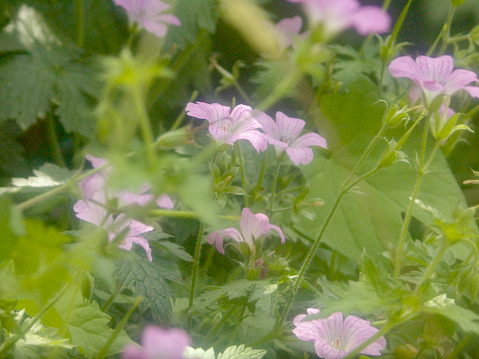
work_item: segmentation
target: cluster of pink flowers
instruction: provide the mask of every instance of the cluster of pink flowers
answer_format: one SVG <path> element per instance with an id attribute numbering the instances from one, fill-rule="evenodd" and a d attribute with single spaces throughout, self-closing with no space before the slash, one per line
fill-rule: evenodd
<path id="1" fill-rule="evenodd" d="M 316 146 L 327 148 L 326 140 L 316 133 L 310 133 L 299 136 L 305 124 L 303 120 L 289 117 L 278 111 L 276 115 L 276 123 L 271 117 L 260 111 L 253 111 L 251 107 L 244 105 L 238 105 L 231 111 L 230 107 L 224 106 L 217 103 L 210 104 L 202 102 L 188 103 L 186 110 L 189 116 L 209 121 L 209 133 L 217 140 L 231 145 L 236 141 L 242 139 L 248 140 L 258 152 L 266 150 L 268 143 L 274 146 L 278 152 L 285 150 L 289 157 L 296 165 L 303 164 L 309 164 L 313 158 L 313 153 L 309 146 Z M 260 128 L 265 132 L 259 132 Z"/>
<path id="2" fill-rule="evenodd" d="M 105 159 L 95 157 L 91 155 L 86 155 L 86 157 L 91 163 L 94 168 L 106 167 L 101 170 L 87 177 L 80 182 L 80 187 L 83 191 L 84 199 L 78 201 L 74 204 L 73 208 L 76 213 L 77 218 L 103 228 L 108 231 L 108 237 L 109 241 L 113 241 L 120 233 L 127 232 L 119 246 L 123 250 L 131 250 L 134 242 L 143 247 L 149 260 L 152 261 L 151 249 L 147 240 L 141 234 L 152 231 L 153 227 L 133 219 L 128 218 L 125 214 L 121 213 L 115 217 L 106 210 L 107 203 L 109 199 L 116 198 L 120 207 L 133 204 L 136 205 L 144 206 L 154 201 L 160 207 L 166 209 L 173 209 L 174 205 L 171 199 L 167 195 L 162 195 L 156 198 L 151 194 L 145 193 L 151 188 L 147 185 L 144 185 L 139 193 L 134 193 L 127 191 L 121 191 L 113 193 L 107 189 L 106 184 L 111 169 Z"/>
<path id="3" fill-rule="evenodd" d="M 296 328 L 292 331 L 300 340 L 313 342 L 316 353 L 320 358 L 327 359 L 340 359 L 356 348 L 377 333 L 378 329 L 372 327 L 368 321 L 353 316 L 349 316 L 343 320 L 342 312 L 338 312 L 325 319 L 303 320 L 308 316 L 304 314 L 296 316 L 293 322 Z M 380 351 L 386 348 L 386 341 L 383 336 L 369 345 L 359 353 L 375 356 L 381 355 Z M 319 313 L 319 309 L 309 308 L 306 312 L 310 315 Z"/>

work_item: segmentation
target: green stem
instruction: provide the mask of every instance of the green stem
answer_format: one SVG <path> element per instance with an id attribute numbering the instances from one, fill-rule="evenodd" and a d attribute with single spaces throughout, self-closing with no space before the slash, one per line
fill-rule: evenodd
<path id="1" fill-rule="evenodd" d="M 75 0 L 75 5 L 76 17 L 77 23 L 76 21 L 77 31 L 77 46 L 81 48 L 84 46 L 84 7 L 83 0 Z"/>
<path id="2" fill-rule="evenodd" d="M 140 126 L 147 153 L 147 156 L 150 164 L 153 164 L 155 159 L 154 142 L 154 138 L 153 133 L 146 109 L 144 100 L 139 88 L 136 86 L 131 89 L 132 96 L 136 114 L 139 118 Z"/>
<path id="3" fill-rule="evenodd" d="M 160 217 L 183 218 L 188 218 L 197 219 L 201 218 L 201 214 L 197 212 L 193 211 L 172 210 L 162 209 L 154 209 L 149 212 L 152 216 L 156 217 Z M 239 217 L 232 215 L 219 215 L 218 218 L 229 220 L 237 221 Z"/>
<path id="4" fill-rule="evenodd" d="M 254 201 L 255 200 L 257 195 L 261 190 L 261 189 L 265 174 L 267 165 L 267 159 L 268 157 L 266 153 L 264 153 L 263 156 L 263 161 L 258 180 L 252 195 L 252 199 L 250 200 Z"/>
<path id="5" fill-rule="evenodd" d="M 306 271 L 309 266 L 326 230 L 336 211 L 344 195 L 348 193 L 350 189 L 357 185 L 360 182 L 376 173 L 380 168 L 377 166 L 372 170 L 354 181 L 345 187 L 344 186 L 335 201 L 326 219 L 321 228 L 320 232 L 309 251 L 295 280 L 292 290 L 286 302 L 285 308 L 276 324 L 276 328 L 278 329 L 282 327 L 291 306 L 301 282 L 304 276 Z"/>
<path id="6" fill-rule="evenodd" d="M 357 347 L 346 355 L 343 359 L 351 359 L 355 357 L 357 355 L 365 348 L 379 339 L 389 332 L 389 331 L 393 326 L 394 328 L 394 324 L 387 322 L 377 333 L 362 343 Z"/>
<path id="7" fill-rule="evenodd" d="M 46 312 L 52 308 L 65 293 L 69 286 L 68 284 L 63 287 L 47 305 L 36 315 L 24 329 L 22 335 L 17 335 L 10 339 L 4 342 L 0 349 L 0 357 L 4 357 L 4 354 L 20 339 L 39 321 Z"/>
<path id="8" fill-rule="evenodd" d="M 443 55 L 449 43 L 450 31 L 453 18 L 456 6 L 451 4 L 451 8 L 448 15 L 448 18 L 443 31 L 442 44 L 438 54 L 438 56 Z"/>
<path id="9" fill-rule="evenodd" d="M 416 200 L 418 196 L 421 185 L 428 168 L 434 158 L 437 151 L 439 149 L 440 143 L 436 141 L 434 146 L 427 161 L 425 161 L 426 148 L 429 124 L 429 121 L 426 121 L 424 128 L 421 150 L 420 157 L 420 161 L 418 165 L 418 173 L 411 197 L 408 206 L 402 227 L 397 247 L 394 264 L 394 278 L 398 278 L 402 264 L 402 259 L 405 245 L 405 241 L 409 225 L 412 215 L 412 211 Z"/>
<path id="10" fill-rule="evenodd" d="M 131 315 L 141 302 L 143 298 L 142 297 L 138 297 L 132 305 L 129 310 L 122 319 L 118 325 L 115 329 L 111 336 L 110 336 L 100 352 L 97 354 L 95 358 L 99 359 L 103 359 L 107 354 L 110 347 L 123 329 L 124 327 L 127 323 Z"/>
<path id="11" fill-rule="evenodd" d="M 249 205 L 249 200 L 247 192 L 247 184 L 245 170 L 243 157 L 241 149 L 240 141 L 236 141 L 234 144 L 234 148 L 235 148 L 240 168 L 240 172 L 241 176 L 242 186 L 245 192 L 244 196 L 243 197 L 244 203 L 244 207 L 248 207 Z"/>
<path id="12" fill-rule="evenodd" d="M 65 167 L 65 163 L 59 146 L 58 139 L 55 126 L 54 117 L 52 113 L 48 113 L 46 118 L 48 139 L 50 146 L 51 154 L 56 164 L 61 167 Z"/>
<path id="13" fill-rule="evenodd" d="M 199 228 L 197 241 L 195 250 L 193 266 L 192 277 L 190 291 L 189 300 L 189 304 L 188 309 L 192 307 L 193 306 L 197 277 L 199 266 L 200 255 L 201 251 L 201 246 L 204 232 L 205 224 L 203 220 L 200 224 L 200 228 Z"/>
<path id="14" fill-rule="evenodd" d="M 280 159 L 278 159 L 275 169 L 272 186 L 270 202 L 269 215 L 270 221 L 274 210 L 274 201 L 277 183 L 278 178 L 279 174 L 279 171 L 281 163 Z"/>
<path id="15" fill-rule="evenodd" d="M 437 254 L 435 256 L 432 262 L 430 262 L 428 267 L 421 280 L 416 287 L 415 292 L 419 290 L 423 283 L 424 283 L 430 278 L 443 256 L 445 252 L 449 247 L 448 243 L 446 241 L 441 247 Z"/>
<path id="16" fill-rule="evenodd" d="M 395 43 L 400 30 L 402 26 L 407 15 L 409 9 L 412 2 L 412 0 L 408 0 L 407 4 L 405 6 L 401 12 L 400 16 L 396 22 L 392 32 L 391 35 L 388 46 L 394 46 Z"/>
<path id="17" fill-rule="evenodd" d="M 175 120 L 173 124 L 170 129 L 170 131 L 176 130 L 179 127 L 186 116 L 186 111 L 185 108 Z M 196 98 L 198 97 L 199 93 L 197 90 L 194 90 L 188 101 L 188 103 L 195 101 Z"/>
<path id="18" fill-rule="evenodd" d="M 259 110 L 264 111 L 268 109 L 284 96 L 288 93 L 295 87 L 300 76 L 295 70 L 291 70 L 280 82 L 273 90 L 268 97 L 267 97 L 259 104 L 255 107 Z"/>

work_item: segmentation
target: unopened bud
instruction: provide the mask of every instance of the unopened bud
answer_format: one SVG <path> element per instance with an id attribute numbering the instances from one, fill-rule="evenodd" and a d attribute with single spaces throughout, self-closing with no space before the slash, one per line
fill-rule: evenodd
<path id="1" fill-rule="evenodd" d="M 192 135 L 191 131 L 187 128 L 184 127 L 177 130 L 167 132 L 159 137 L 157 141 L 159 148 L 164 149 L 171 149 L 181 145 L 187 144 L 192 142 Z"/>
<path id="2" fill-rule="evenodd" d="M 409 121 L 410 117 L 404 109 L 404 108 L 400 109 L 398 105 L 394 105 L 388 110 L 384 118 L 384 124 L 391 128 L 396 126 L 404 120 Z"/>

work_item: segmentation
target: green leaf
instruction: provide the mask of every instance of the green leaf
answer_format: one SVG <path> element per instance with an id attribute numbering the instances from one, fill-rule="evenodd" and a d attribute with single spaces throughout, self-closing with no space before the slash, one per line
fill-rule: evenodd
<path id="1" fill-rule="evenodd" d="M 27 178 L 12 178 L 12 184 L 17 187 L 53 187 L 61 185 L 65 183 L 69 179 L 73 176 L 74 172 L 51 163 L 46 163 L 37 170 L 33 170 L 35 176 L 31 176 Z"/>
<path id="2" fill-rule="evenodd" d="M 213 33 L 215 29 L 217 17 L 216 10 L 216 5 L 214 0 L 177 0 L 174 14 L 181 21 L 181 26 L 170 26 L 165 41 L 165 48 L 168 49 L 175 45 L 180 49 L 185 49 L 187 44 L 193 42 L 196 38 L 200 29 L 204 29 L 211 33 Z"/>
<path id="3" fill-rule="evenodd" d="M 229 347 L 222 353 L 218 355 L 217 359 L 261 359 L 267 353 L 266 350 L 258 349 L 254 349 L 241 345 L 239 346 L 233 346 Z"/>
<path id="4" fill-rule="evenodd" d="M 213 359 L 217 358 L 215 357 L 214 348 L 211 348 L 206 351 L 200 348 L 195 349 L 190 347 L 187 347 L 183 355 L 184 355 L 185 359 Z"/>
<path id="5" fill-rule="evenodd" d="M 0 122 L 0 173 L 5 173 L 8 177 L 19 176 L 23 177 L 28 175 L 29 171 L 29 167 L 27 162 L 23 155 L 24 149 L 17 141 L 16 137 L 20 135 L 20 129 L 14 120 Z"/>
<path id="6" fill-rule="evenodd" d="M 169 322 L 172 311 L 172 306 L 170 300 L 174 298 L 174 294 L 166 280 L 182 283 L 182 279 L 177 267 L 170 259 L 154 256 L 152 262 L 144 260 L 139 260 L 131 261 L 127 259 L 117 261 L 116 266 L 117 268 L 115 273 L 119 282 L 126 288 L 132 290 L 135 296 L 142 296 L 143 300 L 140 304 L 140 310 L 145 311 L 150 309 L 152 313 L 157 319 L 165 324 Z"/>
<path id="7" fill-rule="evenodd" d="M 76 7 L 81 3 L 83 14 L 83 44 L 84 48 L 91 52 L 103 54 L 114 54 L 120 51 L 121 48 L 128 38 L 128 20 L 126 15 L 123 10 L 111 1 L 101 0 L 83 0 L 80 2 L 68 0 L 57 0 L 53 1 L 37 0 L 27 0 L 26 3 L 32 6 L 42 14 L 44 19 L 59 37 L 66 38 L 72 43 L 78 43 L 79 9 Z"/>
<path id="8" fill-rule="evenodd" d="M 447 298 L 445 294 L 443 294 L 426 303 L 421 309 L 426 312 L 439 314 L 453 321 L 459 325 L 464 331 L 472 333 L 479 334 L 479 315 L 472 311 L 461 307 L 454 304 L 454 300 Z"/>
<path id="9" fill-rule="evenodd" d="M 72 342 L 85 357 L 91 358 L 100 352 L 110 337 L 115 332 L 108 325 L 111 319 L 109 315 L 101 311 L 97 302 L 94 301 L 90 302 L 83 298 L 80 290 L 69 290 L 62 299 L 55 304 L 55 308 L 67 326 Z M 108 354 L 113 354 L 122 351 L 125 345 L 131 343 L 131 340 L 126 333 L 122 330 L 114 342 L 109 349 Z"/>
<path id="10" fill-rule="evenodd" d="M 324 235 L 323 242 L 331 248 L 359 263 L 364 248 L 374 262 L 385 261 L 383 251 L 391 251 L 397 243 L 402 225 L 402 214 L 407 208 L 417 175 L 414 167 L 402 162 L 388 167 L 358 184 L 343 198 Z M 322 198 L 325 204 L 320 207 L 311 207 L 318 219 L 312 223 L 304 219 L 300 220 L 298 227 L 309 237 L 316 238 L 325 219 L 337 197 L 344 181 L 349 175 L 372 138 L 374 133 L 381 125 L 382 106 L 373 104 L 378 99 L 370 82 L 364 79 L 360 79 L 350 85 L 346 93 L 329 95 L 323 105 L 323 112 L 327 113 L 333 129 L 327 139 L 333 154 L 329 159 L 318 155 L 310 165 L 300 167 L 311 187 L 310 196 Z M 465 208 L 464 197 L 442 154 L 437 153 L 431 165 L 432 172 L 426 174 L 417 198 L 451 218 L 451 204 L 459 204 Z M 402 149 L 410 158 L 415 158 L 421 135 L 416 129 Z M 364 173 L 375 165 L 384 147 L 383 142 L 373 148 L 360 173 Z M 426 219 L 424 214 L 416 208 L 412 214 L 422 221 Z M 477 231 L 475 224 L 470 225 Z M 461 249 L 457 248 L 458 256 Z"/>
<path id="11" fill-rule="evenodd" d="M 75 131 L 87 137 L 92 134 L 95 126 L 91 112 L 93 98 L 97 97 L 100 89 L 97 67 L 91 60 L 84 59 L 80 50 L 61 45 L 44 25 L 35 13 L 30 11 L 28 15 L 29 22 L 19 20 L 13 33 L 20 47 L 25 48 L 25 53 L 13 53 L 9 56 L 4 56 L 0 63 L 0 82 L 7 85 L 0 87 L 0 106 L 3 110 L 0 114 L 0 120 L 14 119 L 24 128 L 28 127 L 36 121 L 37 117 L 44 117 L 54 108 L 67 132 Z M 14 49 L 4 49 L 4 51 L 14 51 Z M 0 43 L 5 35 L 1 34 Z M 22 31 L 20 25 L 27 29 Z"/>
<path id="12" fill-rule="evenodd" d="M 166 241 L 159 241 L 155 244 L 164 248 L 170 252 L 177 257 L 185 261 L 189 262 L 193 261 L 193 257 L 185 251 L 183 247 L 172 242 Z"/>

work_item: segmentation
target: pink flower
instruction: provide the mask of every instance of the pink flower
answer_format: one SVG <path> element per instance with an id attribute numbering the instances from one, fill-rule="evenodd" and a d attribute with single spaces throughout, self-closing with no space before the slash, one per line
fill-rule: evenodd
<path id="1" fill-rule="evenodd" d="M 270 224 L 267 216 L 261 213 L 253 214 L 250 209 L 244 208 L 242 212 L 242 217 L 240 221 L 240 226 L 242 234 L 236 229 L 232 227 L 222 230 L 212 232 L 209 234 L 207 239 L 209 244 L 216 243 L 216 247 L 219 252 L 223 254 L 225 253 L 223 247 L 223 241 L 225 237 L 232 239 L 237 242 L 246 242 L 251 249 L 254 245 L 253 238 L 256 239 L 269 233 L 273 229 L 277 231 L 281 238 L 281 242 L 284 243 L 285 241 L 284 235 L 281 229 L 277 226 Z"/>
<path id="2" fill-rule="evenodd" d="M 349 316 L 344 320 L 341 312 L 338 312 L 325 319 L 319 319 L 308 321 L 302 321 L 307 315 L 302 314 L 295 317 L 293 322 L 296 327 L 292 332 L 301 340 L 314 342 L 315 351 L 318 356 L 324 359 L 339 359 L 344 357 L 353 350 L 365 341 L 377 333 L 378 329 L 372 327 L 368 321 L 353 316 Z M 362 354 L 371 355 L 381 355 L 380 351 L 386 347 L 386 341 L 383 336 L 361 351 Z M 319 313 L 319 309 L 309 308 L 307 311 L 309 315 Z"/>
<path id="3" fill-rule="evenodd" d="M 240 139 L 245 139 L 249 141 L 258 152 L 266 150 L 267 142 L 263 134 L 255 129 L 261 128 L 261 126 L 251 115 L 252 111 L 251 107 L 244 105 L 237 105 L 230 114 L 230 107 L 224 106 L 217 103 L 210 104 L 202 102 L 187 103 L 186 110 L 189 116 L 201 119 L 206 119 L 209 123 L 209 131 L 216 140 L 231 144 Z"/>
<path id="4" fill-rule="evenodd" d="M 179 20 L 175 16 L 166 14 L 160 14 L 171 7 L 159 0 L 114 0 L 115 4 L 122 7 L 127 11 L 130 21 L 137 23 L 141 27 L 145 28 L 147 31 L 152 33 L 159 37 L 165 36 L 167 29 L 165 23 L 180 26 L 181 24 Z"/>
<path id="5" fill-rule="evenodd" d="M 260 124 L 266 133 L 266 137 L 269 143 L 274 146 L 279 151 L 285 150 L 290 158 L 296 165 L 303 164 L 309 164 L 313 158 L 313 151 L 307 146 L 319 146 L 327 149 L 326 140 L 319 135 L 312 132 L 298 137 L 304 127 L 305 123 L 302 119 L 291 118 L 280 112 L 276 112 L 276 123 L 271 117 L 260 111 L 256 111 L 252 114 Z"/>
<path id="6" fill-rule="evenodd" d="M 292 18 L 287 18 L 283 19 L 276 24 L 275 29 L 277 36 L 278 43 L 280 47 L 281 52 L 287 48 L 293 45 L 295 38 L 304 36 L 304 34 L 300 35 L 300 31 L 302 26 L 302 20 L 300 16 L 296 16 Z"/>
<path id="7" fill-rule="evenodd" d="M 105 207 L 105 198 L 102 193 L 98 193 L 89 200 L 80 200 L 75 203 L 73 208 L 76 213 L 77 218 L 88 222 L 103 228 L 108 231 L 108 237 L 110 242 L 114 240 L 120 233 L 126 231 L 125 235 L 118 247 L 125 250 L 131 250 L 134 242 L 143 247 L 149 260 L 152 261 L 151 249 L 147 240 L 139 235 L 151 231 L 155 228 L 132 219 L 126 218 L 124 214 L 120 214 L 114 220 L 112 215 L 108 213 Z"/>
<path id="8" fill-rule="evenodd" d="M 187 346 L 190 346 L 192 342 L 188 334 L 183 330 L 175 328 L 165 329 L 154 326 L 147 326 L 144 330 L 142 336 L 142 344 L 143 348 L 139 348 L 134 345 L 128 345 L 122 353 L 122 359 L 183 359 L 184 355 L 183 354 Z"/>
<path id="9" fill-rule="evenodd" d="M 418 87 L 412 91 L 411 96 L 416 101 L 420 96 L 419 91 L 422 95 L 426 106 L 431 104 L 434 99 L 439 95 L 451 96 L 455 93 L 461 90 L 465 90 L 473 97 L 479 97 L 479 87 L 471 86 L 467 86 L 467 84 L 478 81 L 477 76 L 474 72 L 461 69 L 453 70 L 453 57 L 447 55 L 436 58 L 424 56 L 418 56 L 415 61 L 409 56 L 398 57 L 391 62 L 388 69 L 393 77 L 404 77 L 412 79 Z"/>
<path id="10" fill-rule="evenodd" d="M 303 4 L 304 10 L 309 19 L 310 23 L 313 25 L 321 24 L 326 38 L 330 38 L 336 34 L 353 26 L 359 34 L 364 35 L 372 33 L 384 33 L 389 31 L 391 21 L 389 15 L 380 8 L 375 6 L 361 6 L 358 0 L 287 0 L 291 2 Z"/>

